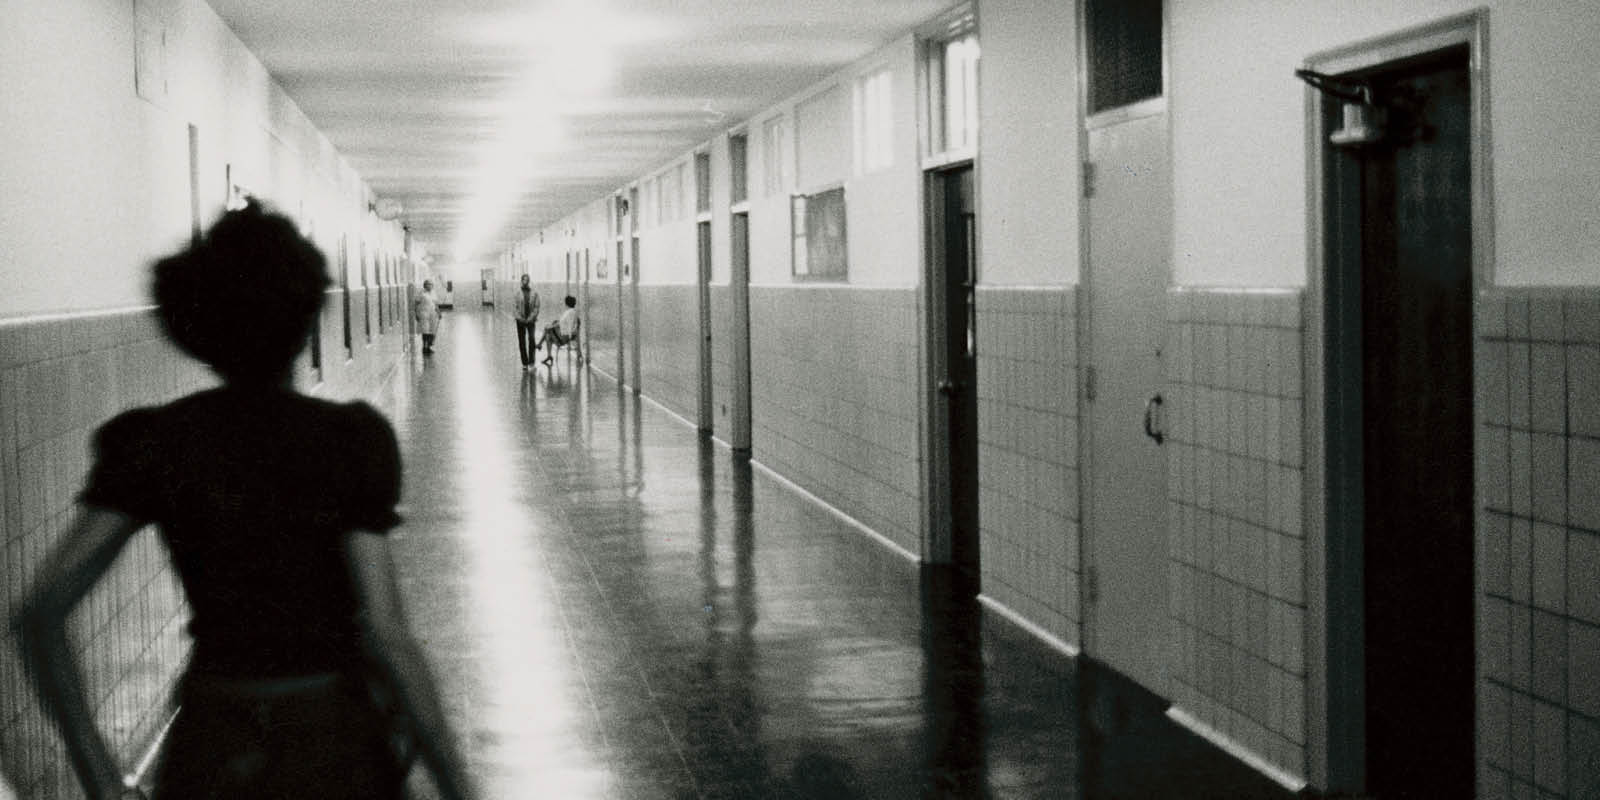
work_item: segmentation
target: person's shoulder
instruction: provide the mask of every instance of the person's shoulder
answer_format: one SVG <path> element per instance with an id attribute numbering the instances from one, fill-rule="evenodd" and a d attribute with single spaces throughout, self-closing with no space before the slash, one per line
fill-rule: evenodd
<path id="1" fill-rule="evenodd" d="M 357 428 L 366 432 L 380 431 L 392 437 L 392 427 L 387 417 L 373 406 L 365 401 L 358 400 L 343 403 L 329 404 L 337 407 L 339 413 L 345 416 L 349 422 Z"/>
<path id="2" fill-rule="evenodd" d="M 173 425 L 183 425 L 184 421 L 192 419 L 198 409 L 215 397 L 217 390 L 206 390 L 184 396 L 164 404 L 134 407 L 120 412 L 101 424 L 96 433 L 96 440 L 103 445 L 146 439 L 156 436 Z"/>

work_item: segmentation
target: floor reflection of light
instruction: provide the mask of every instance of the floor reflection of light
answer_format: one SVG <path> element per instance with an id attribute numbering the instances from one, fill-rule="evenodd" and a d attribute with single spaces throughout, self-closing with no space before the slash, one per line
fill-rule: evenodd
<path id="1" fill-rule="evenodd" d="M 513 465 L 512 453 L 523 444 L 519 433 L 506 425 L 516 421 L 494 394 L 515 391 L 515 387 L 495 386 L 486 370 L 491 355 L 484 347 L 479 326 L 461 324 L 450 331 L 458 340 L 453 351 L 457 412 L 460 428 L 456 463 L 462 472 L 455 484 L 466 496 L 455 498 L 463 515 L 469 573 L 467 610 L 480 649 L 474 685 L 481 687 L 465 722 L 471 732 L 478 761 L 489 769 L 483 777 L 492 796 L 527 796 L 530 787 L 544 787 L 539 795 L 579 798 L 599 794 L 605 773 L 576 743 L 590 709 L 561 637 L 558 602 L 535 544 L 539 522 L 519 500 L 513 476 L 525 476 L 528 467 Z"/>

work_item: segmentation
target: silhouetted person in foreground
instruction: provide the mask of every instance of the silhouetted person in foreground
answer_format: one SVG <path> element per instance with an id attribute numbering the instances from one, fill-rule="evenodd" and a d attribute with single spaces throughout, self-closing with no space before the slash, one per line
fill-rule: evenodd
<path id="1" fill-rule="evenodd" d="M 192 608 L 193 655 L 179 686 L 181 707 L 157 781 L 157 800 L 304 798 L 392 800 L 402 797 L 407 764 L 395 748 L 395 710 L 406 717 L 417 748 L 449 800 L 477 798 L 441 710 L 429 669 L 407 628 L 385 536 L 395 525 L 402 470 L 395 436 L 387 420 L 365 403 L 338 404 L 297 394 L 291 386 L 292 365 L 307 338 L 328 284 L 323 256 L 290 221 L 254 205 L 226 214 L 197 244 L 155 265 L 154 292 L 166 333 L 182 350 L 214 367 L 225 383 L 165 405 L 128 411 L 107 422 L 94 436 L 95 458 L 76 521 L 45 560 L 15 619 L 31 674 L 46 708 L 63 733 L 73 767 L 93 800 L 133 796 L 92 718 L 81 672 L 68 646 L 63 622 L 133 534 L 148 523 L 158 524 Z M 387 697 L 393 706 L 382 710 L 374 697 Z"/>

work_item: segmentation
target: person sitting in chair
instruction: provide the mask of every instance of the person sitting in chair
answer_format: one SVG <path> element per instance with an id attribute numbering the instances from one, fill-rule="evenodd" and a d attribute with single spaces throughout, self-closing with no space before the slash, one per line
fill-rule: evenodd
<path id="1" fill-rule="evenodd" d="M 564 299 L 565 308 L 557 320 L 546 327 L 536 348 L 543 347 L 546 343 L 550 343 L 550 351 L 541 363 L 548 365 L 552 363 L 554 348 L 571 342 L 576 333 L 579 323 L 578 313 L 576 309 L 576 298 L 568 294 Z"/>

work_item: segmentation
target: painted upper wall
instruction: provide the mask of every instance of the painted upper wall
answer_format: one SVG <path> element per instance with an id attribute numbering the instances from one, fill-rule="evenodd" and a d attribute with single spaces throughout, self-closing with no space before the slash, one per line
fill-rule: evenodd
<path id="1" fill-rule="evenodd" d="M 382 248 L 399 253 L 398 226 L 366 219 L 367 188 L 221 20 L 201 0 L 145 0 L 113 3 L 102 0 L 5 1 L 0 26 L 0 83 L 6 87 L 5 120 L 0 135 L 0 239 L 6 254 L 0 261 L 0 317 L 146 305 L 148 263 L 184 244 L 191 231 L 189 125 L 198 131 L 199 200 L 204 225 L 221 212 L 231 179 L 315 227 L 315 238 L 335 265 L 340 234 L 345 234 L 353 285 L 359 286 L 361 241 L 368 241 L 368 255 Z M 143 63 L 144 91 L 136 89 L 136 63 Z"/>
<path id="2" fill-rule="evenodd" d="M 846 194 L 849 285 L 912 286 L 920 280 L 920 202 L 918 160 L 915 39 L 907 34 L 830 77 L 765 110 L 735 129 L 748 135 L 747 172 L 751 282 L 757 284 L 792 284 L 791 195 L 843 184 Z M 639 279 L 642 284 L 682 284 L 695 282 L 698 276 L 694 157 L 692 150 L 637 181 L 640 257 Z M 893 155 L 891 165 L 863 174 L 856 168 L 854 149 L 854 95 L 857 78 L 886 68 L 891 74 Z M 730 172 L 726 130 L 698 149 L 712 154 L 712 210 L 713 282 L 726 282 L 729 271 Z M 522 254 L 541 252 L 541 245 L 529 239 L 515 248 Z M 769 142 L 767 132 L 772 121 L 780 119 L 781 138 Z M 563 230 L 583 215 L 578 211 L 553 226 Z M 681 190 L 676 206 L 662 194 Z M 778 176 L 769 193 L 768 171 Z M 769 144 L 777 146 L 769 159 Z"/>
<path id="3" fill-rule="evenodd" d="M 980 281 L 986 284 L 1019 285 L 1077 283 L 1079 279 L 1079 163 L 1077 41 L 1074 4 L 1050 0 L 985 0 L 979 7 L 980 76 L 978 182 L 978 210 L 980 218 Z"/>
<path id="4" fill-rule="evenodd" d="M 1402 4 L 1380 0 L 1169 0 L 1169 79 L 1175 186 L 1174 281 L 1183 285 L 1304 286 L 1307 281 L 1305 94 L 1292 72 L 1310 55 L 1483 7 L 1490 8 L 1488 55 L 1494 195 L 1495 283 L 1503 286 L 1600 285 L 1600 138 L 1600 49 L 1593 44 L 1600 27 L 1600 5 L 1591 0 L 1492 1 L 1416 0 Z"/>

